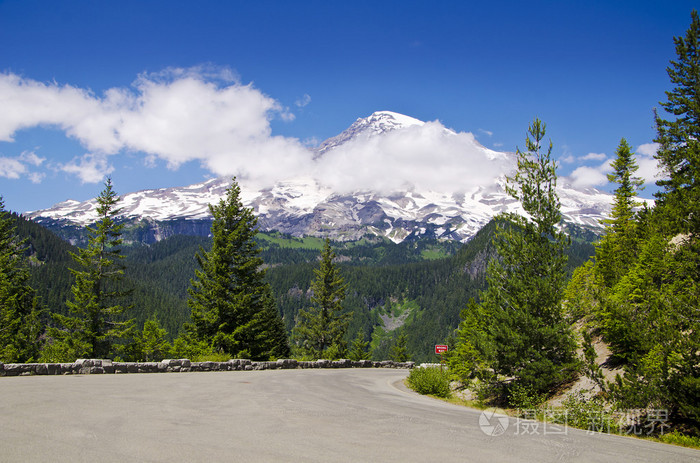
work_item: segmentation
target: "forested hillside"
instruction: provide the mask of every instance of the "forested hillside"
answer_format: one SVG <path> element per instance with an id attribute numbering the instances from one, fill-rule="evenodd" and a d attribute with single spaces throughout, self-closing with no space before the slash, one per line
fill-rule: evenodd
<path id="1" fill-rule="evenodd" d="M 133 262 L 129 261 L 125 279 L 121 287 L 134 291 L 125 299 L 126 305 L 133 306 L 129 316 L 136 319 L 138 325 L 142 326 L 147 319 L 155 315 L 164 327 L 171 333 L 176 335 L 183 323 L 188 320 L 190 314 L 185 301 L 186 295 L 186 287 L 192 274 L 194 254 L 198 243 L 188 236 L 185 245 L 181 243 L 180 237 L 172 237 L 172 243 L 164 243 L 163 250 L 154 250 L 160 255 L 148 256 L 149 247 L 137 248 L 131 250 L 135 255 Z M 41 306 L 45 308 L 44 319 L 48 321 L 48 313 L 66 314 L 68 310 L 66 304 L 70 297 L 74 278 L 69 269 L 77 267 L 70 254 L 77 252 L 77 248 L 59 238 L 52 232 L 22 217 L 13 214 L 19 236 L 27 239 L 26 253 L 29 259 L 31 270 L 30 284 L 38 292 Z M 183 284 L 169 284 L 174 281 Z"/>

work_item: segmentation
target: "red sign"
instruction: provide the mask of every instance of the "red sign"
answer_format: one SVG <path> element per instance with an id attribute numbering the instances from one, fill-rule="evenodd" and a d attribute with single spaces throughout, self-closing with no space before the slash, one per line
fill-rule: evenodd
<path id="1" fill-rule="evenodd" d="M 441 354 L 448 351 L 448 346 L 446 345 L 435 345 L 435 353 L 437 354 Z"/>

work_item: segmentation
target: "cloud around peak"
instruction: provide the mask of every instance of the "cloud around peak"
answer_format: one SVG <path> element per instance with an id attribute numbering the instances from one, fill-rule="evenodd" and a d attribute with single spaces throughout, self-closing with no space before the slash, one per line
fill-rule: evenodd
<path id="1" fill-rule="evenodd" d="M 243 84 L 233 71 L 209 66 L 184 69 L 175 68 L 138 76 L 130 87 L 109 88 L 99 95 L 89 90 L 55 82 L 43 83 L 11 73 L 0 74 L 0 98 L 5 109 L 0 115 L 0 140 L 12 142 L 17 132 L 24 129 L 49 126 L 59 129 L 82 146 L 85 152 L 68 160 L 51 160 L 50 164 L 53 168 L 76 176 L 83 183 L 98 182 L 115 170 L 113 163 L 115 156 L 124 153 L 142 153 L 144 165 L 153 167 L 163 163 L 172 170 L 190 162 L 196 162 L 216 176 L 236 176 L 242 181 L 258 187 L 269 186 L 280 180 L 311 174 L 320 182 L 340 191 L 359 189 L 393 190 L 410 188 L 463 191 L 485 181 L 490 181 L 503 172 L 502 160 L 478 143 L 472 134 L 450 131 L 437 121 L 388 132 L 380 137 L 362 137 L 352 140 L 314 161 L 309 145 L 294 138 L 272 135 L 271 122 L 275 117 L 290 122 L 294 117 L 288 109 L 250 84 Z M 3 157 L 0 175 L 11 176 L 27 175 L 27 162 Z M 300 109 L 310 103 L 311 97 L 306 93 L 295 103 Z"/>
<path id="2" fill-rule="evenodd" d="M 473 134 L 448 130 L 438 120 L 390 131 L 378 136 L 359 136 L 325 153 L 319 158 L 315 167 L 316 177 L 341 192 L 371 189 L 375 191 L 389 192 L 410 189 L 450 192 L 464 192 L 481 185 L 491 183 L 511 165 L 509 159 L 503 154 L 486 149 L 477 142 Z"/>
<path id="3" fill-rule="evenodd" d="M 438 121 L 410 125 L 375 136 L 355 137 L 315 158 L 311 147 L 318 142 L 274 135 L 271 129 L 272 119 L 291 121 L 295 117 L 286 107 L 251 84 L 243 84 L 233 70 L 211 66 L 174 68 L 138 76 L 131 86 L 110 88 L 99 94 L 87 89 L 54 82 L 44 83 L 10 73 L 0 73 L 0 100 L 4 108 L 0 113 L 0 141 L 12 142 L 19 130 L 48 126 L 59 129 L 82 146 L 85 152 L 70 159 L 50 159 L 43 166 L 75 175 L 82 183 L 98 182 L 115 170 L 113 159 L 128 152 L 140 155 L 146 167 L 166 166 L 174 170 L 195 161 L 215 176 L 234 176 L 252 187 L 268 187 L 279 181 L 301 176 L 310 177 L 338 192 L 369 190 L 388 192 L 410 189 L 449 192 L 465 192 L 492 182 L 515 167 L 512 156 L 484 148 L 472 133 L 451 131 Z M 563 160 L 581 163 L 567 178 L 576 187 L 605 186 L 611 161 L 605 153 L 590 153 L 576 158 L 570 154 Z M 41 180 L 42 173 L 36 170 L 46 160 L 33 151 L 14 157 L 0 156 L 0 177 Z M 638 147 L 639 175 L 652 183 L 656 172 L 655 145 L 648 144 Z M 311 96 L 304 94 L 294 105 L 302 109 L 311 102 Z M 491 132 L 480 128 L 479 133 L 492 137 Z"/>

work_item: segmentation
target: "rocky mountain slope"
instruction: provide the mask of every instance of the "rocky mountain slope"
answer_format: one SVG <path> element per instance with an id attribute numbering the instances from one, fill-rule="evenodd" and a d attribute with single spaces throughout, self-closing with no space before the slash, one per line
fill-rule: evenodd
<path id="1" fill-rule="evenodd" d="M 518 211 L 519 205 L 505 193 L 505 172 L 498 177 L 485 179 L 483 184 L 473 185 L 460 193 L 420 190 L 411 186 L 389 193 L 365 188 L 349 192 L 338 192 L 310 176 L 283 180 L 269 188 L 255 189 L 241 184 L 243 202 L 257 213 L 261 230 L 276 230 L 296 236 L 321 236 L 339 240 L 355 240 L 368 233 L 384 236 L 396 242 L 418 236 L 426 236 L 464 241 L 468 240 L 496 214 L 506 211 Z M 172 234 L 207 235 L 210 219 L 208 204 L 218 202 L 231 182 L 229 178 L 217 178 L 189 186 L 140 191 L 123 195 L 120 205 L 123 217 L 145 228 L 144 241 L 156 241 Z M 358 120 L 342 133 L 327 140 L 314 150 L 314 159 L 320 160 L 350 143 L 389 136 L 395 137 L 427 123 L 396 113 L 382 111 Z M 592 189 L 581 190 L 561 184 L 558 188 L 564 217 L 567 222 L 588 227 L 599 227 L 601 221 L 610 210 L 611 195 Z M 23 214 L 50 228 L 84 226 L 95 220 L 95 201 L 62 201 L 51 208 Z M 512 155 L 486 149 L 474 140 L 461 137 L 458 142 L 471 144 L 467 148 L 502 166 L 512 163 Z M 444 128 L 444 137 L 459 137 L 456 133 Z"/>

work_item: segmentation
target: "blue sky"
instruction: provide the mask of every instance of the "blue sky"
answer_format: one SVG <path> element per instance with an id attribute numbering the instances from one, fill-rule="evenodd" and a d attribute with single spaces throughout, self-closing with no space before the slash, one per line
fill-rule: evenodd
<path id="1" fill-rule="evenodd" d="M 684 34 L 690 22 L 691 1 L 534 1 L 530 2 L 404 1 L 174 1 L 64 2 L 30 1 L 0 1 L 0 192 L 8 209 L 20 212 L 45 208 L 68 198 L 82 200 L 98 195 L 104 173 L 112 176 L 117 192 L 191 184 L 219 174 L 246 176 L 253 167 L 267 171 L 263 184 L 307 162 L 303 148 L 342 132 L 356 119 L 378 110 L 391 110 L 475 136 L 482 145 L 501 152 L 523 146 L 527 126 L 536 115 L 546 123 L 562 175 L 606 190 L 600 179 L 622 136 L 637 150 L 646 173 L 650 170 L 654 133 L 652 111 L 671 87 L 665 69 L 674 55 L 673 37 Z"/>

